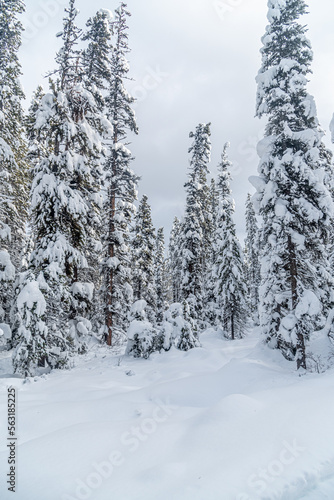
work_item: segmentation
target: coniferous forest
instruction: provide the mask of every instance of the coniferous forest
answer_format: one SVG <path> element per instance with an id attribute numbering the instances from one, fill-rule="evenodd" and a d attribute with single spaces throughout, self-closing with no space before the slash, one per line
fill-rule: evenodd
<path id="1" fill-rule="evenodd" d="M 2 172 L 1 201 L 1 323 L 3 345 L 13 351 L 14 372 L 30 377 L 46 369 L 66 368 L 75 354 L 86 352 L 91 336 L 113 348 L 128 342 L 126 353 L 145 358 L 155 351 L 168 350 L 173 344 L 182 351 L 200 346 L 200 333 L 210 326 L 217 329 L 229 340 L 242 338 L 251 326 L 260 325 L 264 342 L 303 369 L 313 369 L 312 334 L 321 331 L 328 340 L 328 357 L 332 349 L 334 298 L 334 275 L 331 262 L 333 207 L 333 155 L 324 145 L 313 99 L 307 92 L 307 75 L 311 72 L 312 51 L 299 17 L 306 12 L 306 5 L 302 0 L 269 8 L 270 23 L 262 40 L 262 64 L 257 77 L 257 116 L 267 116 L 266 134 L 259 146 L 261 158 L 258 177 L 249 179 L 258 191 L 246 204 L 247 237 L 244 247 L 237 237 L 234 219 L 234 203 L 230 187 L 231 165 L 226 142 L 218 168 L 218 178 L 208 181 L 211 146 L 209 124 L 199 124 L 190 132 L 188 178 L 185 187 L 186 202 L 182 220 L 175 219 L 167 246 L 163 228 L 154 229 L 148 197 L 144 195 L 136 209 L 138 178 L 130 149 L 131 134 L 138 134 L 132 96 L 126 91 L 126 80 L 131 74 L 126 57 L 130 51 L 127 6 L 122 2 L 112 19 L 108 11 L 100 10 L 80 29 L 74 0 L 66 8 L 61 33 L 62 46 L 55 58 L 55 69 L 49 73 L 49 89 L 37 88 L 27 114 L 22 109 L 23 92 L 18 82 L 21 70 L 17 54 L 23 27 L 17 17 L 24 9 L 23 1 L 3 2 L 2 12 L 1 143 Z"/>
<path id="2" fill-rule="evenodd" d="M 155 361 L 173 365 L 177 355 L 192 356 L 201 371 L 200 353 L 215 335 L 216 353 L 233 352 L 230 364 L 240 357 L 235 350 L 252 346 L 253 365 L 272 363 L 283 377 L 320 377 L 332 372 L 334 355 L 334 167 L 332 151 L 326 147 L 314 100 L 308 91 L 313 55 L 304 16 L 309 10 L 304 0 L 268 0 L 268 24 L 262 37 L 261 64 L 256 79 L 256 117 L 266 120 L 265 133 L 258 146 L 259 161 L 258 175 L 250 178 L 249 191 L 239 211 L 243 211 L 246 227 L 246 241 L 239 240 L 235 220 L 235 204 L 231 187 L 234 166 L 230 158 L 228 137 L 224 138 L 216 177 L 208 170 L 211 157 L 211 123 L 195 123 L 189 134 L 187 180 L 184 186 L 184 216 L 174 218 L 171 234 L 153 225 L 151 203 L 146 195 L 138 197 L 141 176 L 130 148 L 133 135 L 140 134 L 134 110 L 135 98 L 128 92 L 128 80 L 132 78 L 128 57 L 131 50 L 131 34 L 127 23 L 131 14 L 123 1 L 114 12 L 102 9 L 84 23 L 77 9 L 78 0 L 69 0 L 58 35 L 61 46 L 42 86 L 37 87 L 28 110 L 24 111 L 25 96 L 20 84 L 21 68 L 18 54 L 24 29 L 19 17 L 25 10 L 24 0 L 0 0 L 0 349 L 11 359 L 12 377 L 26 381 L 66 373 L 69 381 L 75 367 L 100 349 L 106 359 L 118 357 L 118 364 L 131 363 L 126 375 L 133 375 Z M 318 499 L 332 496 L 269 496 L 260 496 L 272 483 L 262 478 L 266 488 L 250 489 L 249 496 L 240 494 L 233 499 Z M 256 403 L 237 399 L 229 403 L 236 413 L 246 411 Z M 202 492 L 201 498 L 229 500 L 233 496 Z M 229 375 L 235 381 L 242 377 L 243 367 L 238 365 Z M 191 498 L 190 492 L 171 495 L 167 498 Z M 140 493 L 138 497 L 125 494 L 117 498 L 152 498 Z"/>

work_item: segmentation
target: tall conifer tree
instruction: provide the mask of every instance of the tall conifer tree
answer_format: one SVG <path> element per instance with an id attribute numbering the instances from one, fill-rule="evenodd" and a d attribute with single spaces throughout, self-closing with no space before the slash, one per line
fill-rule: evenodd
<path id="1" fill-rule="evenodd" d="M 224 147 L 221 161 L 218 168 L 218 178 L 217 187 L 219 195 L 219 212 L 217 220 L 216 233 L 216 264 L 213 272 L 216 279 L 215 293 L 217 300 L 217 314 L 219 323 L 222 325 L 225 335 L 233 340 L 242 337 L 247 323 L 247 290 L 245 282 L 242 250 L 236 235 L 235 224 L 233 220 L 234 208 L 234 201 L 231 196 L 230 182 L 231 180 L 230 169 L 232 164 L 228 159 L 227 153 L 228 143 Z"/>
<path id="2" fill-rule="evenodd" d="M 215 325 L 217 313 L 216 306 L 216 295 L 215 291 L 216 279 L 214 272 L 216 261 L 217 240 L 216 242 L 217 232 L 216 230 L 219 211 L 219 194 L 217 190 L 215 179 L 211 179 L 207 218 L 208 224 L 206 252 L 207 252 L 206 259 L 206 269 L 204 277 L 204 281 L 205 287 L 204 291 L 205 295 L 204 306 L 205 318 L 208 326 Z"/>
<path id="3" fill-rule="evenodd" d="M 156 301 L 155 276 L 155 265 L 156 243 L 156 238 L 151 215 L 151 208 L 148 202 L 148 198 L 145 194 L 141 200 L 135 217 L 134 236 L 132 241 L 133 255 L 132 259 L 133 263 L 133 284 L 134 300 L 145 300 L 147 317 L 150 322 L 155 323 L 156 319 Z"/>
<path id="4" fill-rule="evenodd" d="M 112 36 L 113 29 L 112 24 L 113 15 L 109 10 L 101 9 L 91 18 L 89 18 L 86 24 L 86 30 L 82 37 L 83 41 L 89 42 L 82 54 L 82 63 L 84 72 L 83 79 L 85 86 L 94 97 L 96 105 L 102 116 L 107 116 L 106 101 L 107 92 L 111 76 Z M 106 197 L 103 175 L 101 183 L 101 170 L 95 171 L 97 185 L 101 184 L 101 190 L 96 198 L 98 213 L 93 215 L 91 219 L 91 229 L 89 237 L 87 257 L 88 267 L 82 275 L 83 280 L 94 283 L 94 303 L 90 315 L 96 329 L 100 330 L 104 322 L 104 316 L 103 312 L 104 304 L 104 298 L 101 289 L 103 282 L 101 274 L 102 255 L 105 220 L 105 215 L 101 216 L 103 212 L 103 201 Z M 112 140 L 112 134 L 108 137 L 104 136 L 103 147 L 100 157 L 100 166 L 104 164 L 106 155 L 108 151 L 108 145 Z"/>
<path id="5" fill-rule="evenodd" d="M 93 96 L 84 85 L 80 51 L 76 47 L 81 34 L 75 23 L 77 13 L 74 0 L 70 0 L 69 6 L 65 11 L 63 30 L 61 34 L 63 45 L 56 57 L 58 67 L 54 74 L 58 75 L 55 81 L 50 79 L 50 92 L 41 98 L 35 117 L 35 132 L 47 146 L 40 152 L 40 158 L 35 168 L 31 195 L 32 225 L 34 237 L 34 249 L 32 253 L 29 273 L 22 277 L 18 290 L 19 294 L 32 282 L 38 283 L 41 291 L 45 296 L 47 308 L 46 317 L 48 356 L 41 350 L 40 362 L 52 366 L 62 366 L 69 351 L 82 347 L 80 336 L 90 326 L 82 315 L 92 298 L 93 285 L 89 283 L 80 283 L 80 277 L 83 270 L 87 268 L 87 246 L 94 223 L 94 218 L 99 216 L 97 201 L 100 189 L 100 180 L 102 173 L 99 165 L 102 142 L 101 134 L 111 135 L 112 126 L 100 112 Z M 16 328 L 18 345 L 17 356 L 26 339 L 22 336 L 24 331 L 19 323 Z M 44 341 L 39 342 L 32 335 L 31 340 L 35 345 L 44 346 Z M 52 358 L 55 350 L 58 352 L 59 364 Z M 26 302 L 24 307 L 29 307 L 29 302 Z M 23 311 L 22 318 L 27 315 Z"/>
<path id="6" fill-rule="evenodd" d="M 28 178 L 27 147 L 24 136 L 24 118 L 22 106 L 24 96 L 19 80 L 21 73 L 21 68 L 18 58 L 18 53 L 21 43 L 21 35 L 24 28 L 17 17 L 24 12 L 24 4 L 22 0 L 2 0 L 0 10 L 0 150 L 0 290 L 0 322 L 10 324 L 10 311 L 13 295 L 13 285 L 16 273 L 20 270 L 25 238 L 25 227 L 27 220 L 29 183 Z"/>
<path id="7" fill-rule="evenodd" d="M 202 320 L 204 283 L 203 282 L 203 263 L 204 231 L 205 221 L 204 190 L 206 186 L 206 176 L 208 172 L 208 164 L 210 160 L 211 145 L 210 138 L 210 124 L 199 124 L 196 128 L 195 133 L 191 132 L 189 137 L 193 139 L 193 143 L 189 150 L 191 156 L 187 183 L 185 185 L 187 195 L 184 221 L 182 225 L 181 255 L 182 261 L 181 260 L 182 275 L 181 287 L 182 299 L 189 301 L 190 312 L 193 316 L 195 320 Z"/>
<path id="8" fill-rule="evenodd" d="M 180 220 L 175 216 L 173 223 L 172 229 L 170 234 L 169 247 L 169 265 L 171 277 L 172 285 L 172 301 L 176 303 L 180 302 L 181 298 L 181 290 L 182 268 L 181 242 L 182 224 Z"/>
<path id="9" fill-rule="evenodd" d="M 260 273 L 259 235 L 259 231 L 255 212 L 253 204 L 251 200 L 251 195 L 248 193 L 246 204 L 246 232 L 247 234 L 245 243 L 247 259 L 246 266 L 246 273 L 248 292 L 248 297 L 250 310 L 254 323 L 258 324 L 259 291 L 260 281 L 261 280 Z"/>
<path id="10" fill-rule="evenodd" d="M 314 101 L 307 91 L 307 77 L 311 70 L 312 53 L 310 43 L 306 37 L 306 27 L 298 20 L 307 11 L 305 0 L 268 0 L 269 23 L 262 41 L 262 66 L 257 77 L 257 113 L 259 117 L 268 116 L 265 139 L 260 143 L 259 150 L 261 159 L 259 168 L 260 178 L 253 180 L 258 192 L 255 198 L 258 210 L 263 219 L 263 244 L 261 302 L 261 325 L 266 342 L 274 348 L 279 348 L 288 359 L 296 359 L 298 368 L 306 368 L 306 357 L 307 343 L 312 332 L 322 326 L 332 304 L 332 286 L 327 259 L 326 243 L 333 210 L 333 205 L 330 194 L 324 183 L 325 166 L 321 153 L 322 135 L 317 118 Z"/>
<path id="11" fill-rule="evenodd" d="M 155 282 L 156 304 L 156 319 L 158 323 L 162 323 L 164 312 L 167 308 L 168 281 L 165 256 L 165 249 L 164 232 L 163 228 L 159 228 L 157 232 L 156 239 L 155 266 Z"/>
<path id="12" fill-rule="evenodd" d="M 107 230 L 104 236 L 104 250 L 103 275 L 105 283 L 104 291 L 105 301 L 105 332 L 108 346 L 118 343 L 128 326 L 128 316 L 133 300 L 133 292 L 131 284 L 131 261 L 129 243 L 129 228 L 135 209 L 134 202 L 137 196 L 137 186 L 138 178 L 130 168 L 130 164 L 133 159 L 131 152 L 126 146 L 128 132 L 138 133 L 134 112 L 130 105 L 135 101 L 126 90 L 124 84 L 128 76 L 129 68 L 126 56 L 129 52 L 127 19 L 130 15 L 126 5 L 122 3 L 115 13 L 115 20 L 112 24 L 116 40 L 111 59 L 111 77 L 106 101 L 108 116 L 113 125 L 114 130 L 105 167 L 107 190 L 105 209 L 107 224 Z"/>

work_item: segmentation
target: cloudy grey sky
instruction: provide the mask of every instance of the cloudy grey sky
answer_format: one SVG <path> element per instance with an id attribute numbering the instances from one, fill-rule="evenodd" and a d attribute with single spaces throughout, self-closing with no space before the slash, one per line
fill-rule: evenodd
<path id="1" fill-rule="evenodd" d="M 147 194 L 152 206 L 155 227 L 164 226 L 168 235 L 174 215 L 182 216 L 185 200 L 184 185 L 188 164 L 189 133 L 200 122 L 212 122 L 212 152 L 211 171 L 214 176 L 223 145 L 227 140 L 231 143 L 230 158 L 234 163 L 232 188 L 236 204 L 236 222 L 240 237 L 244 237 L 244 204 L 248 191 L 253 192 L 247 178 L 256 173 L 257 166 L 256 143 L 262 138 L 264 123 L 255 118 L 255 77 L 259 69 L 261 40 L 266 25 L 267 0 L 127 0 L 128 7 L 131 12 L 129 39 L 132 51 L 129 57 L 133 82 L 129 83 L 128 89 L 137 97 L 136 112 L 140 131 L 138 137 L 131 137 L 131 148 L 136 157 L 133 168 L 142 177 L 138 195 Z M 59 46 L 55 34 L 61 30 L 63 13 L 67 0 L 26 0 L 27 8 L 23 20 L 26 30 L 21 51 L 21 61 L 24 73 L 22 81 L 28 100 L 38 84 L 42 83 L 47 89 L 47 81 L 42 76 L 54 67 L 54 55 Z M 334 109 L 334 2 L 330 0 L 309 0 L 309 14 L 303 19 L 309 28 L 309 35 L 314 53 L 313 74 L 309 86 L 309 92 L 315 96 L 320 121 L 326 132 Z M 77 0 L 78 24 L 83 28 L 87 19 L 100 8 L 114 9 L 120 4 L 113 0 Z"/>

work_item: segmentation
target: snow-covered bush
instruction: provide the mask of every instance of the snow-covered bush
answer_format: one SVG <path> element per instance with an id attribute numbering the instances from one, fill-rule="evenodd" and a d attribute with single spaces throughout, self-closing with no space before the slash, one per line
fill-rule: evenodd
<path id="1" fill-rule="evenodd" d="M 174 343 L 173 331 L 173 327 L 171 322 L 167 321 L 165 318 L 159 327 L 158 332 L 154 340 L 154 350 L 161 352 L 162 350 L 169 351 Z M 165 312 L 164 318 L 166 314 Z"/>
<path id="2" fill-rule="evenodd" d="M 35 281 L 32 275 L 26 275 L 24 283 L 16 301 L 17 307 L 17 312 L 21 321 L 17 333 L 18 343 L 13 358 L 14 372 L 19 373 L 25 376 L 34 376 L 38 367 L 47 366 L 48 352 L 47 340 L 48 330 L 44 321 L 46 309 L 46 301 L 40 289 L 37 281 Z"/>
<path id="3" fill-rule="evenodd" d="M 6 323 L 0 323 L 0 348 L 3 349 L 8 349 L 8 346 L 10 346 L 12 334 L 10 326 Z"/>
<path id="4" fill-rule="evenodd" d="M 48 328 L 46 321 L 47 313 L 51 312 L 47 308 L 48 291 L 45 282 L 40 274 L 37 278 L 29 271 L 22 273 L 19 277 L 16 292 L 14 323 L 15 327 L 14 332 L 15 343 L 16 347 L 13 356 L 13 360 L 14 372 L 27 376 L 32 376 L 53 368 L 60 368 L 67 365 L 69 346 L 62 335 L 58 332 Z"/>
<path id="5" fill-rule="evenodd" d="M 0 322 L 3 322 L 4 327 L 0 329 L 3 331 L 3 335 L 1 335 L 0 340 L 0 345 L 6 346 L 10 340 L 10 335 L 8 338 L 9 318 L 9 312 L 11 307 L 12 297 L 12 293 L 13 283 L 15 279 L 15 268 L 11 261 L 9 253 L 6 251 L 0 251 Z M 8 333 L 5 336 L 5 330 Z"/>
<path id="6" fill-rule="evenodd" d="M 147 320 L 146 311 L 147 304 L 145 300 L 138 300 L 133 305 L 130 311 L 130 324 L 128 330 L 128 341 L 126 351 L 126 355 L 132 355 L 135 357 L 144 357 L 146 360 L 154 350 L 155 344 L 155 339 L 157 332 L 150 322 Z"/>
<path id="7" fill-rule="evenodd" d="M 181 334 L 178 339 L 176 346 L 178 349 L 186 351 L 196 347 L 200 347 L 200 343 L 198 338 L 198 334 L 196 324 L 192 317 L 190 313 L 190 307 L 187 301 L 185 299 L 182 304 L 182 309 L 183 315 L 179 317 L 179 327 L 181 327 Z"/>
<path id="8" fill-rule="evenodd" d="M 164 319 L 160 327 L 159 332 L 156 339 L 156 350 L 160 351 L 163 350 L 168 351 L 175 344 L 175 340 L 181 336 L 181 331 L 183 322 L 182 318 L 183 314 L 182 303 L 173 303 L 164 314 Z"/>
<path id="9" fill-rule="evenodd" d="M 164 314 L 164 319 L 157 337 L 157 350 L 162 350 L 163 349 L 167 351 L 174 345 L 179 349 L 184 350 L 188 350 L 194 347 L 199 347 L 200 345 L 198 338 L 197 330 L 195 322 L 192 318 L 190 312 L 190 307 L 188 301 L 183 301 L 183 303 L 177 303 L 171 304 L 168 310 Z"/>
<path id="10" fill-rule="evenodd" d="M 81 354 L 87 352 L 87 344 L 92 333 L 92 324 L 88 317 L 89 317 L 93 307 L 94 284 L 92 283 L 74 282 L 71 287 L 72 305 L 72 309 L 76 313 L 75 317 L 70 319 L 69 324 L 69 330 L 75 349 Z"/>
<path id="11" fill-rule="evenodd" d="M 334 365 L 334 309 L 332 309 L 329 314 L 324 328 L 311 334 L 306 353 L 306 362 L 308 371 L 319 373 L 323 373 Z"/>

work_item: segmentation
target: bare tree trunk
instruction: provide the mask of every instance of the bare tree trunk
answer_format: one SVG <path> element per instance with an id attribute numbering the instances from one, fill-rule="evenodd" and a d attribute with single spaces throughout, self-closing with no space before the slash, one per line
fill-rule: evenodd
<path id="1" fill-rule="evenodd" d="M 297 280 L 297 269 L 295 247 L 292 241 L 291 236 L 288 236 L 288 249 L 289 255 L 290 277 L 291 289 L 292 309 L 295 310 L 298 301 Z M 297 361 L 297 369 L 302 368 L 306 369 L 306 362 L 305 341 L 304 336 L 297 323 Z"/>

